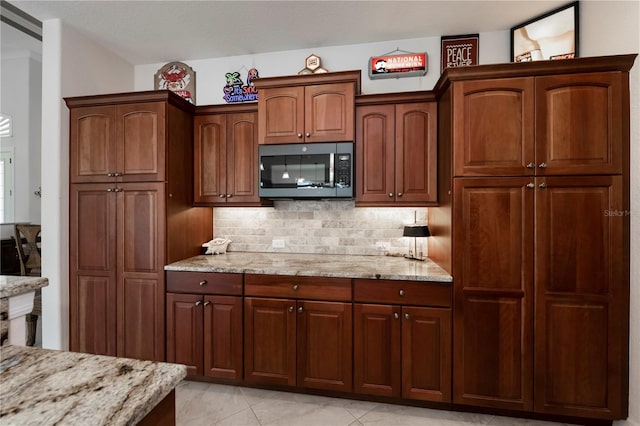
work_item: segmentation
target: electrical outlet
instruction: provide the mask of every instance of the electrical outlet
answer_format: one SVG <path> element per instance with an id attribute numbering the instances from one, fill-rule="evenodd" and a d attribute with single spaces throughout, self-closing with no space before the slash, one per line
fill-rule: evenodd
<path id="1" fill-rule="evenodd" d="M 285 248 L 285 240 L 283 239 L 273 239 L 272 242 L 272 247 L 275 248 Z"/>
<path id="2" fill-rule="evenodd" d="M 383 241 L 379 241 L 375 243 L 376 249 L 376 250 L 383 251 L 389 251 L 390 249 L 390 243 L 388 242 Z"/>

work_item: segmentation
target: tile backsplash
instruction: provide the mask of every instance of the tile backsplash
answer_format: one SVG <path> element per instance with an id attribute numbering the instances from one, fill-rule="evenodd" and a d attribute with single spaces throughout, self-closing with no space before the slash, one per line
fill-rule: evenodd
<path id="1" fill-rule="evenodd" d="M 306 253 L 362 255 L 384 255 L 386 251 L 375 248 L 378 242 L 388 243 L 390 254 L 406 254 L 413 245 L 413 239 L 402 237 L 403 225 L 413 223 L 415 214 L 417 223 L 427 224 L 427 208 L 354 208 L 354 200 L 284 200 L 274 202 L 274 207 L 246 208 L 214 208 L 214 237 L 232 239 L 227 251 Z M 422 238 L 417 240 L 418 250 L 426 252 L 426 240 Z M 284 248 L 273 248 L 273 240 L 284 244 Z"/>

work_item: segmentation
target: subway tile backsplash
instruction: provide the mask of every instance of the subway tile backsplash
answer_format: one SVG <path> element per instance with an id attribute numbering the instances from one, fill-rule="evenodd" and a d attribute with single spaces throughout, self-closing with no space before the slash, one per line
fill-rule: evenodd
<path id="1" fill-rule="evenodd" d="M 403 225 L 413 223 L 415 214 L 417 223 L 427 224 L 427 208 L 354 208 L 354 200 L 283 200 L 274 202 L 274 207 L 246 208 L 214 208 L 214 237 L 219 238 L 230 238 L 232 242 L 227 251 L 305 253 L 359 255 L 384 255 L 385 251 L 376 249 L 376 243 L 384 242 L 389 244 L 389 254 L 407 254 L 410 245 L 413 249 L 413 239 L 402 237 Z M 418 251 L 422 250 L 426 253 L 426 241 L 417 241 Z M 284 243 L 284 248 L 273 248 L 273 239 Z"/>

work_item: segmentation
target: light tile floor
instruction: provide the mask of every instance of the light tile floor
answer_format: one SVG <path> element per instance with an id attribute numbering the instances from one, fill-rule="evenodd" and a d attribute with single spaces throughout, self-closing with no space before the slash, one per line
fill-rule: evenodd
<path id="1" fill-rule="evenodd" d="M 236 426 L 412 426 L 457 426 L 466 425 L 521 426 L 561 426 L 562 424 L 506 417 L 428 409 L 389 404 L 326 397 L 189 381 L 182 381 L 176 389 L 176 418 L 178 426 L 203 426 L 207 425 Z"/>

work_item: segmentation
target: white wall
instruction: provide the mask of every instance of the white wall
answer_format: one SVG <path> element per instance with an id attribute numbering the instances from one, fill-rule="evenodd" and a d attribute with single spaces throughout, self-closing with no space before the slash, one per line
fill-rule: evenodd
<path id="1" fill-rule="evenodd" d="M 49 278 L 49 286 L 43 289 L 43 347 L 55 349 L 68 349 L 68 337 L 69 229 L 69 175 L 69 113 L 64 102 L 63 97 L 132 91 L 133 87 L 133 67 L 120 57 L 88 39 L 58 20 L 43 21 L 43 84 L 44 90 L 42 100 L 42 208 L 44 213 L 42 219 L 43 241 L 42 251 L 43 275 Z"/>
<path id="2" fill-rule="evenodd" d="M 44 272 L 52 281 L 44 296 L 44 346 L 54 348 L 67 348 L 68 326 L 66 320 L 68 309 L 68 171 L 68 114 L 61 100 L 62 96 L 95 94 L 130 90 L 148 90 L 153 88 L 153 75 L 163 64 L 153 64 L 135 67 L 135 78 L 129 66 L 115 56 L 66 29 L 59 20 L 45 21 L 44 38 L 43 84 L 46 88 L 43 98 L 43 156 L 46 160 L 42 168 L 43 190 L 43 225 L 49 242 L 44 249 Z M 439 37 L 397 41 L 381 43 L 293 51 L 218 59 L 191 61 L 186 58 L 174 58 L 192 66 L 197 73 L 197 105 L 222 104 L 222 89 L 224 85 L 224 73 L 254 67 L 258 69 L 262 77 L 295 74 L 303 67 L 304 58 L 313 52 L 322 57 L 324 67 L 332 71 L 363 69 L 362 93 L 397 92 L 411 90 L 431 90 L 439 74 Z M 584 1 L 580 1 L 580 57 L 640 52 L 639 5 L 637 1 Z M 634 167 L 631 176 L 631 260 L 631 279 L 630 418 L 625 422 L 616 422 L 617 425 L 640 425 L 640 306 L 640 237 L 640 169 Z M 397 47 L 404 50 L 427 51 L 430 59 L 429 72 L 425 77 L 370 81 L 365 70 L 370 56 L 392 51 Z M 636 59 L 631 75 L 631 165 L 640 164 L 640 60 Z M 509 58 L 509 34 L 506 30 L 493 33 L 480 33 L 480 63 L 508 62 Z"/>

